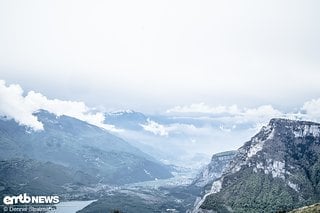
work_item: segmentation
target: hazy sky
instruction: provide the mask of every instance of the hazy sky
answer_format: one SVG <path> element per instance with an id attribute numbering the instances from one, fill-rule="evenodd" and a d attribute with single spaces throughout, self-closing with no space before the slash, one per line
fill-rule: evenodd
<path id="1" fill-rule="evenodd" d="M 320 1 L 296 0 L 241 1 L 215 0 L 203 1 L 93 1 L 65 1 L 28 1 L 0 0 L 0 79 L 19 84 L 27 91 L 32 90 L 40 92 L 50 98 L 85 101 L 89 106 L 103 106 L 107 109 L 114 108 L 132 108 L 137 110 L 152 111 L 163 110 L 179 105 L 188 105 L 202 102 L 212 105 L 229 105 L 236 104 L 249 107 L 265 104 L 271 104 L 279 108 L 291 108 L 320 95 Z"/>

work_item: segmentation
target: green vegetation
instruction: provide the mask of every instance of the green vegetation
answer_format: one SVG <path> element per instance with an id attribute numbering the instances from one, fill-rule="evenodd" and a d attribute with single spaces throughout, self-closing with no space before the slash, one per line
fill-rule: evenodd
<path id="1" fill-rule="evenodd" d="M 243 172 L 241 176 L 231 177 L 239 180 L 231 184 L 226 188 L 222 189 L 220 193 L 209 195 L 200 208 L 217 210 L 220 212 L 228 212 L 227 209 L 231 209 L 236 212 L 269 212 L 286 211 L 298 206 L 301 205 L 299 198 L 293 191 L 294 190 L 290 188 L 280 179 L 274 179 L 270 176 L 259 173 L 254 173 L 249 170 Z M 221 211 L 222 207 L 226 210 Z"/>

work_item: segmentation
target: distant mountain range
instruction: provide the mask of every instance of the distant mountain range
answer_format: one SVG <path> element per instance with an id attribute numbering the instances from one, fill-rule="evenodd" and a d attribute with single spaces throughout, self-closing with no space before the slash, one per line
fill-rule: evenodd
<path id="1" fill-rule="evenodd" d="M 127 211 L 135 205 L 134 210 L 140 212 L 177 211 L 190 209 L 190 212 L 286 212 L 303 206 L 312 204 L 320 201 L 320 124 L 312 122 L 276 118 L 270 120 L 269 124 L 261 129 L 257 134 L 236 151 L 231 151 L 214 154 L 209 164 L 201 170 L 190 185 L 185 186 L 161 187 L 157 189 L 131 187 L 111 190 L 107 192 L 97 188 L 100 199 L 81 211 L 84 212 L 95 212 L 104 209 L 116 209 Z M 23 193 L 60 194 L 65 195 L 82 187 L 96 186 L 105 184 L 109 186 L 145 181 L 170 178 L 172 169 L 134 146 L 135 142 L 129 142 L 105 130 L 74 118 L 66 116 L 58 116 L 42 110 L 34 114 L 44 125 L 44 131 L 34 131 L 11 120 L 0 118 L 0 195 Z M 148 122 L 149 117 L 137 112 L 126 110 L 106 114 L 106 120 L 117 128 L 129 130 L 136 132 L 144 131 L 141 124 Z M 150 147 L 142 144 L 138 145 L 151 153 L 157 153 L 156 147 Z M 203 162 L 202 154 L 198 154 L 193 157 L 195 161 Z M 86 192 L 82 190 L 82 194 L 86 200 Z M 121 199 L 121 203 L 115 203 L 116 199 Z M 165 119 L 161 122 L 170 122 Z"/>
<path id="2" fill-rule="evenodd" d="M 142 113 L 133 111 L 134 110 L 122 110 L 120 111 L 115 111 L 107 113 L 105 113 L 105 119 L 107 123 L 116 126 L 116 128 L 123 129 L 139 131 L 137 130 L 143 130 L 143 128 L 140 124 L 146 124 L 148 119 L 148 117 Z"/>
<path id="3" fill-rule="evenodd" d="M 46 180 L 59 185 L 69 183 L 90 183 L 92 182 L 110 184 L 121 184 L 172 177 L 169 167 L 166 166 L 147 154 L 134 147 L 124 140 L 111 134 L 105 130 L 74 118 L 66 116 L 58 116 L 42 110 L 35 114 L 44 125 L 44 131 L 35 131 L 31 130 L 27 127 L 18 125 L 15 121 L 4 118 L 0 119 L 0 166 L 1 175 L 10 177 L 14 171 L 20 170 L 17 174 L 21 177 L 25 177 L 24 183 L 27 184 L 24 189 L 31 189 L 28 184 L 41 185 L 41 176 L 50 170 L 50 172 Z M 12 189 L 20 189 L 16 186 L 22 183 L 18 181 L 8 180 L 5 177 L 1 178 L 1 193 L 5 192 L 10 187 Z M 30 173 L 31 169 L 36 171 L 34 175 Z M 39 172 L 39 178 L 35 176 Z M 62 179 L 60 183 L 56 181 Z M 60 175 L 57 171 L 61 171 Z"/>
<path id="4" fill-rule="evenodd" d="M 296 121 L 284 119 L 272 119 L 267 126 L 262 128 L 260 132 L 238 149 L 237 153 L 227 166 L 221 177 L 217 179 L 211 184 L 211 188 L 197 204 L 193 212 L 205 212 L 210 210 L 214 212 L 275 212 L 286 211 L 309 204 L 315 203 L 320 201 L 320 124 L 306 121 Z"/>

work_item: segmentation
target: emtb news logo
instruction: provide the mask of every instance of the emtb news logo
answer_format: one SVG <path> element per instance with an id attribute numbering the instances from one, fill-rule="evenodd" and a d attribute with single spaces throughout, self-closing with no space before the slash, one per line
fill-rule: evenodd
<path id="1" fill-rule="evenodd" d="M 25 193 L 17 196 L 5 196 L 3 199 L 3 203 L 6 205 L 23 204 L 21 205 L 32 204 L 58 204 L 59 202 L 59 196 L 29 196 Z"/>

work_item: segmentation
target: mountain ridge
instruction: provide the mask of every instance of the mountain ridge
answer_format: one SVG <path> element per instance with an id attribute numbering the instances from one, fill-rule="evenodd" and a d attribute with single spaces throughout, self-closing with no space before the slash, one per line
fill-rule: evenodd
<path id="1" fill-rule="evenodd" d="M 0 119 L 0 160 L 9 160 L 15 158 L 27 158 L 45 162 L 48 161 L 67 167 L 86 172 L 92 174 L 103 182 L 113 184 L 120 184 L 147 180 L 151 180 L 172 177 L 168 167 L 131 145 L 127 142 L 120 138 L 111 134 L 105 130 L 74 118 L 67 116 L 57 116 L 46 111 L 41 110 L 35 114 L 44 125 L 44 130 L 40 131 L 30 131 L 27 127 L 18 125 L 15 121 L 6 119 Z"/>
<path id="2" fill-rule="evenodd" d="M 320 177 L 319 173 L 320 163 L 320 124 L 308 121 L 299 121 L 277 118 L 270 120 L 269 124 L 261 129 L 258 133 L 242 146 L 227 168 L 221 178 L 213 182 L 210 192 L 205 195 L 195 208 L 193 212 L 200 212 L 204 209 L 213 210 L 220 212 L 229 212 L 233 211 L 240 212 L 271 211 L 288 210 L 320 200 Z"/>

